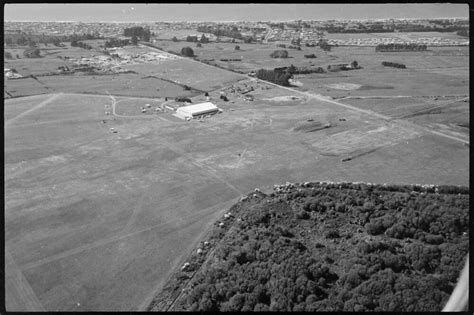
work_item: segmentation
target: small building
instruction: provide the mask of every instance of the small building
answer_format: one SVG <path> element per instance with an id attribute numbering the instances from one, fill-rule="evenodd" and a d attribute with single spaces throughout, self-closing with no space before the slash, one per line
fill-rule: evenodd
<path id="1" fill-rule="evenodd" d="M 209 102 L 205 102 L 203 103 L 187 106 L 179 107 L 177 110 L 177 114 L 184 117 L 184 118 L 188 117 L 192 118 L 203 115 L 210 114 L 214 114 L 218 112 L 219 108 L 214 105 L 213 103 Z"/>

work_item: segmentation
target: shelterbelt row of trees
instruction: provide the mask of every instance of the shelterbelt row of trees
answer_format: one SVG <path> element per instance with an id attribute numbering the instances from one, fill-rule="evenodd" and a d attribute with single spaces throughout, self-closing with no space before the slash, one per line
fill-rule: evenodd
<path id="1" fill-rule="evenodd" d="M 37 44 L 52 44 L 58 46 L 63 42 L 68 42 L 86 40 L 99 39 L 103 38 L 97 33 L 86 33 L 82 34 L 76 34 L 60 36 L 40 35 L 9 34 L 4 37 L 4 43 L 7 45 L 14 45 L 25 46 L 27 45 L 31 47 L 35 46 Z"/>
<path id="2" fill-rule="evenodd" d="M 105 48 L 120 47 L 130 45 L 130 40 L 126 39 L 121 39 L 111 38 L 111 39 L 105 42 L 104 45 Z"/>
<path id="3" fill-rule="evenodd" d="M 383 61 L 382 64 L 384 66 L 399 68 L 405 69 L 406 67 L 406 65 L 398 63 L 392 62 Z"/>
<path id="4" fill-rule="evenodd" d="M 375 51 L 423 51 L 427 49 L 427 45 L 423 44 L 409 43 L 390 43 L 388 44 L 380 44 L 376 46 Z"/>

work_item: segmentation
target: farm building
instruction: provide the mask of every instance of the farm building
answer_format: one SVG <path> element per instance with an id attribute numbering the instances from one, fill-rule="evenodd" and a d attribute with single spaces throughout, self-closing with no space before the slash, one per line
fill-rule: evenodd
<path id="1" fill-rule="evenodd" d="M 181 115 L 181 116 L 193 118 L 197 116 L 208 114 L 213 114 L 219 111 L 219 107 L 218 109 L 213 103 L 209 102 L 205 102 L 203 103 L 180 107 L 177 110 L 177 114 Z"/>

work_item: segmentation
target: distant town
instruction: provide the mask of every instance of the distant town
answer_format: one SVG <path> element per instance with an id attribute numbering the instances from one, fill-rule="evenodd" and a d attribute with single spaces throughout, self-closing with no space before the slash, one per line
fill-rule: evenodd
<path id="1" fill-rule="evenodd" d="M 199 40 L 202 33 L 211 41 L 223 40 L 220 35 L 226 35 L 237 40 L 241 40 L 251 43 L 285 42 L 290 41 L 305 45 L 315 45 L 322 39 L 326 38 L 329 45 L 348 46 L 376 46 L 380 44 L 395 43 L 407 43 L 424 44 L 434 46 L 469 46 L 469 19 L 451 18 L 449 19 L 411 20 L 405 19 L 374 20 L 310 21 L 272 22 L 166 22 L 144 23 L 115 23 L 51 22 L 21 22 L 5 21 L 4 26 L 4 34 L 14 34 L 26 36 L 36 34 L 40 34 L 44 36 L 66 36 L 88 34 L 93 38 L 99 38 L 122 37 L 125 29 L 136 26 L 140 26 L 151 31 L 151 35 L 163 39 L 159 34 L 168 31 L 179 30 L 188 31 L 175 38 L 179 40 L 185 40 L 190 36 L 198 36 Z M 380 35 L 394 33 L 406 33 L 409 32 L 427 32 L 426 36 L 414 39 L 408 38 L 404 39 Z M 465 39 L 450 39 L 434 36 L 429 32 L 454 32 L 458 35 L 465 37 Z M 332 38 L 334 34 L 345 34 L 344 39 Z M 359 34 L 362 33 L 366 34 L 365 39 L 358 36 L 351 37 L 350 34 Z"/>

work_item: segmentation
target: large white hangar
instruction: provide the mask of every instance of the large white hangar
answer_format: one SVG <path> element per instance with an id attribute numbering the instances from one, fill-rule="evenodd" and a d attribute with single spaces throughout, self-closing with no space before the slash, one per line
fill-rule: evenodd
<path id="1" fill-rule="evenodd" d="M 210 102 L 203 102 L 205 103 L 200 103 L 198 104 L 180 107 L 177 109 L 176 113 L 180 116 L 184 117 L 185 118 L 192 118 L 203 115 L 210 114 L 214 114 L 220 111 L 220 109 Z"/>

